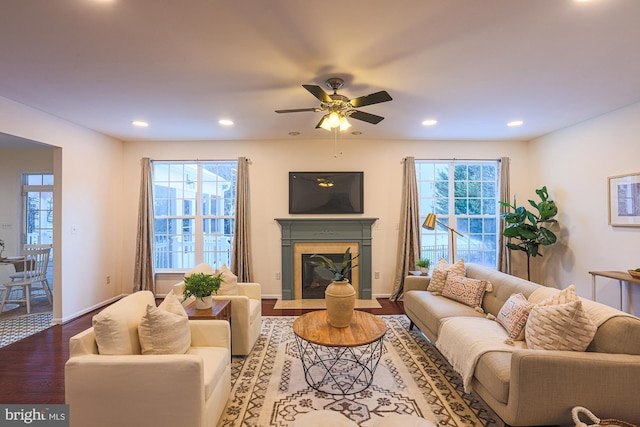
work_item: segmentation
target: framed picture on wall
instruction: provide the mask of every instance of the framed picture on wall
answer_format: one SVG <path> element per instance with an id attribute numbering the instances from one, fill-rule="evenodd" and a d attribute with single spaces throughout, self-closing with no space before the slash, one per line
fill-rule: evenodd
<path id="1" fill-rule="evenodd" d="M 640 172 L 631 174 L 612 176 L 608 178 L 609 220 L 609 224 L 613 226 L 631 226 L 640 227 Z"/>

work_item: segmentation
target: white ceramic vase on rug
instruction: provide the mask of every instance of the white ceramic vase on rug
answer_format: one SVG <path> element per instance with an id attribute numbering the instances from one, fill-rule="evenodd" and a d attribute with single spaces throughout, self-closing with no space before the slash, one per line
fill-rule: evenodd
<path id="1" fill-rule="evenodd" d="M 342 281 L 334 281 L 328 285 L 325 291 L 325 300 L 326 304 L 328 321 L 331 326 L 338 328 L 346 327 L 350 324 L 355 306 L 356 293 L 354 288 L 347 279 Z"/>
<path id="2" fill-rule="evenodd" d="M 208 309 L 212 307 L 212 296 L 208 296 L 206 297 L 200 298 L 196 298 L 196 309 Z"/>

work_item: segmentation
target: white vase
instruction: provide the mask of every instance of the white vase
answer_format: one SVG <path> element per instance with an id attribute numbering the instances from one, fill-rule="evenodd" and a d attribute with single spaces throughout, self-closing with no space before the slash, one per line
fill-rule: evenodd
<path id="1" fill-rule="evenodd" d="M 208 296 L 206 297 L 200 298 L 196 298 L 196 309 L 208 309 L 212 307 L 212 296 Z"/>
<path id="2" fill-rule="evenodd" d="M 327 310 L 328 323 L 332 326 L 338 328 L 348 327 L 352 318 L 355 306 L 356 294 L 355 290 L 347 279 L 342 281 L 334 281 L 328 285 L 325 291 L 325 299 Z"/>

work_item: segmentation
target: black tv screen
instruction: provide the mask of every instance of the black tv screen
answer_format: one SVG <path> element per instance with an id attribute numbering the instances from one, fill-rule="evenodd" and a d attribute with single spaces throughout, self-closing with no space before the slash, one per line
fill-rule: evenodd
<path id="1" fill-rule="evenodd" d="M 363 213 L 363 172 L 289 172 L 289 214 L 352 214 Z"/>

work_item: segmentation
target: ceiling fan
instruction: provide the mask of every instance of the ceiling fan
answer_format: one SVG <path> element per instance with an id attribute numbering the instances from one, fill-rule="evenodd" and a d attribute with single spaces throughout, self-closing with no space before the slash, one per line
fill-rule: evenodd
<path id="1" fill-rule="evenodd" d="M 282 113 L 305 112 L 309 111 L 326 113 L 318 123 L 315 128 L 323 128 L 329 130 L 340 127 L 341 131 L 351 126 L 346 119 L 348 117 L 374 124 L 378 123 L 384 119 L 383 117 L 357 110 L 357 108 L 384 102 L 391 101 L 392 97 L 385 91 L 381 91 L 357 98 L 351 99 L 337 93 L 337 90 L 344 86 L 344 79 L 334 77 L 327 80 L 326 85 L 333 90 L 333 94 L 327 94 L 320 86 L 314 85 L 301 85 L 321 102 L 320 107 L 310 108 L 279 110 L 274 111 L 277 113 Z"/>

